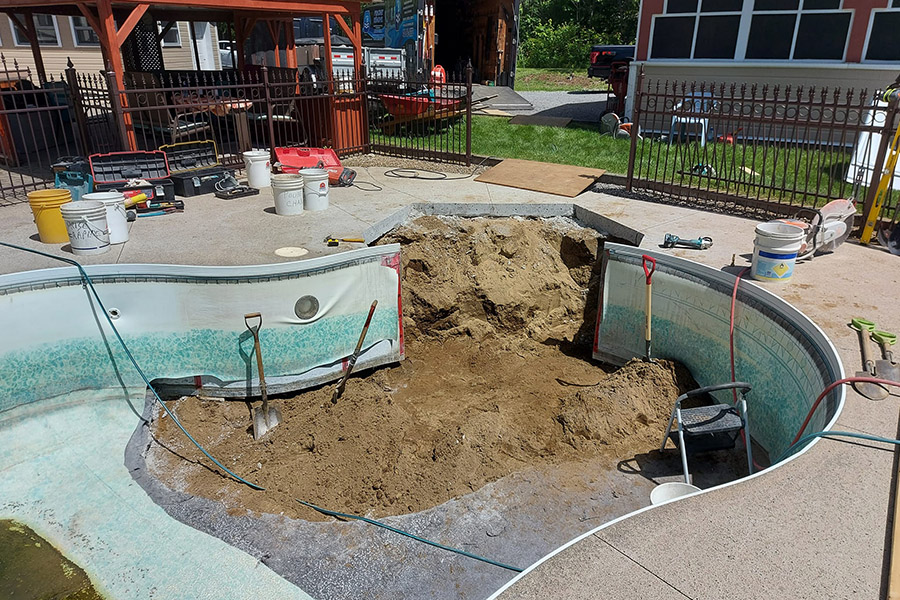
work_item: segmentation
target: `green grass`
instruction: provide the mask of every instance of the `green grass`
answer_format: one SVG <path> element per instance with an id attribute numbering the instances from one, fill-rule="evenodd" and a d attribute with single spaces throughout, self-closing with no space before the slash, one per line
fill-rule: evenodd
<path id="1" fill-rule="evenodd" d="M 586 77 L 587 69 L 533 68 L 520 67 L 516 70 L 515 91 L 608 91 L 608 85 L 605 81 Z"/>

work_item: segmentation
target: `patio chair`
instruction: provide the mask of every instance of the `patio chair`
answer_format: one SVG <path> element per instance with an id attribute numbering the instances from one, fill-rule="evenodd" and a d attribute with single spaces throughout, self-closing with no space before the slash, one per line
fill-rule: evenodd
<path id="1" fill-rule="evenodd" d="M 712 98 L 712 92 L 694 92 L 687 97 L 678 102 L 673 109 L 674 114 L 671 122 L 669 140 L 670 145 L 677 135 L 679 140 L 687 137 L 689 128 L 699 129 L 701 147 L 705 145 L 709 136 L 709 116 L 718 103 Z"/>
<path id="2" fill-rule="evenodd" d="M 154 73 L 129 73 L 125 79 L 127 86 L 140 91 L 126 92 L 129 107 L 140 109 L 130 112 L 134 127 L 151 133 L 154 142 L 159 134 L 163 139 L 163 143 L 172 144 L 189 137 L 200 139 L 199 135 L 211 129 L 207 114 L 204 110 L 190 107 L 177 108 L 168 103 L 169 93 L 155 90 L 161 87 L 159 80 Z"/>
<path id="3" fill-rule="evenodd" d="M 277 146 L 306 146 L 308 141 L 305 127 L 300 119 L 295 100 L 291 99 L 288 100 L 272 100 L 272 122 Z M 268 133 L 268 122 L 269 116 L 263 105 L 256 105 L 252 111 L 248 113 L 248 118 L 251 123 L 258 123 L 253 129 L 255 135 L 261 135 L 263 139 L 267 139 Z"/>
<path id="4" fill-rule="evenodd" d="M 734 448 L 737 439 L 743 430 L 745 435 L 748 470 L 753 474 L 753 462 L 745 394 L 751 390 L 751 385 L 743 382 L 731 382 L 692 390 L 678 397 L 674 405 L 660 448 L 660 453 L 665 449 L 666 443 L 670 438 L 680 451 L 685 483 L 692 484 L 688 464 L 688 455 L 717 450 Z M 729 404 L 714 404 L 682 409 L 682 404 L 687 398 L 708 397 L 713 392 L 732 389 L 739 389 L 737 406 Z M 673 430 L 673 426 L 677 421 L 677 429 Z"/>

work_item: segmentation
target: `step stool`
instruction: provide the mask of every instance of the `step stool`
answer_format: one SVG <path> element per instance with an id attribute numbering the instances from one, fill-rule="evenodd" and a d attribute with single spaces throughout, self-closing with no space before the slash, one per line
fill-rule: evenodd
<path id="1" fill-rule="evenodd" d="M 751 385 L 743 382 L 733 382 L 724 384 L 709 386 L 690 391 L 677 397 L 660 448 L 661 453 L 665 448 L 666 443 L 670 438 L 681 453 L 685 484 L 692 484 L 688 466 L 688 455 L 717 450 L 734 448 L 741 431 L 745 432 L 747 460 L 749 473 L 753 474 L 753 463 L 745 394 L 751 390 Z M 734 389 L 739 390 L 737 407 L 730 404 L 718 404 L 685 409 L 681 408 L 681 404 L 686 399 L 705 395 L 715 391 Z M 677 429 L 672 429 L 677 420 Z"/>

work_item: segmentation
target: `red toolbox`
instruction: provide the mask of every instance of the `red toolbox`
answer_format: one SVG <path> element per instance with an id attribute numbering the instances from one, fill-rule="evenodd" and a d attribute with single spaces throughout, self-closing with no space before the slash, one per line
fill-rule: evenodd
<path id="1" fill-rule="evenodd" d="M 356 176 L 356 172 L 342 166 L 338 157 L 333 149 L 326 148 L 275 147 L 276 161 L 281 164 L 283 173 L 298 173 L 300 169 L 309 168 L 322 168 L 329 172 L 329 184 L 333 186 L 348 186 L 352 184 Z"/>
<path id="2" fill-rule="evenodd" d="M 175 202 L 174 184 L 170 177 L 169 168 L 165 152 L 157 150 L 151 151 L 117 152 L 113 153 L 90 155 L 89 160 L 95 191 L 106 191 L 115 190 L 123 193 L 127 199 L 139 194 L 146 194 L 148 203 Z M 140 179 L 146 181 L 146 185 L 127 185 L 129 180 Z"/>

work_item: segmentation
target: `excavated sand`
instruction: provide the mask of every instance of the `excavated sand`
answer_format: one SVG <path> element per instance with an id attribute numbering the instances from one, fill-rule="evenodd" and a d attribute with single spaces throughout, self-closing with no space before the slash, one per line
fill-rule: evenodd
<path id="1" fill-rule="evenodd" d="M 654 365 L 635 361 L 617 370 L 590 361 L 596 298 L 597 233 L 566 220 L 419 218 L 382 240 L 403 243 L 403 299 L 407 359 L 398 366 L 352 376 L 339 403 L 331 405 L 331 385 L 272 402 L 281 408 L 284 422 L 258 443 L 250 435 L 250 404 L 243 402 L 182 398 L 169 404 L 191 433 L 230 469 L 267 488 L 256 492 L 225 477 L 180 434 L 168 418 L 157 418 L 153 425 L 155 440 L 146 459 L 154 474 L 170 487 L 221 501 L 233 512 L 268 512 L 312 520 L 324 518 L 293 501 L 297 498 L 334 510 L 378 517 L 419 511 L 471 492 L 510 473 L 532 468 L 600 460 L 598 469 L 613 468 L 618 459 L 656 447 L 675 398 L 695 383 L 683 367 L 664 361 Z"/>

